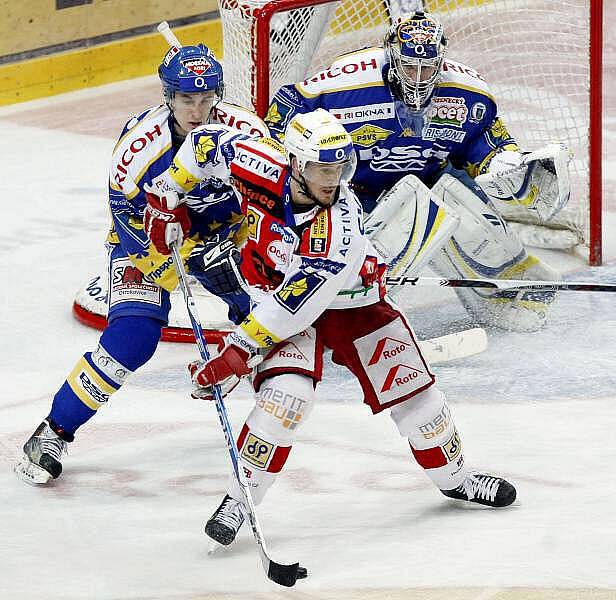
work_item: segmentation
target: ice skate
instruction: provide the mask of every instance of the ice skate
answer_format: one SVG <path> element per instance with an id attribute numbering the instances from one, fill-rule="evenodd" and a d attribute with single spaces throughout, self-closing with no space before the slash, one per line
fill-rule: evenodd
<path id="1" fill-rule="evenodd" d="M 62 471 L 61 457 L 67 450 L 67 442 L 60 438 L 50 426 L 47 421 L 43 421 L 25 444 L 23 448 L 24 454 L 22 458 L 14 467 L 15 473 L 24 481 L 33 485 L 39 485 L 46 484 L 51 478 L 55 479 L 59 477 Z"/>
<path id="2" fill-rule="evenodd" d="M 205 533 L 214 541 L 224 546 L 230 545 L 234 540 L 245 519 L 242 504 L 226 494 L 221 504 L 208 521 L 205 527 Z"/>
<path id="3" fill-rule="evenodd" d="M 516 491 L 515 487 L 504 479 L 483 473 L 469 473 L 466 477 L 461 485 L 451 490 L 440 490 L 444 495 L 450 498 L 468 501 L 492 507 L 504 507 L 513 503 L 516 497 Z"/>

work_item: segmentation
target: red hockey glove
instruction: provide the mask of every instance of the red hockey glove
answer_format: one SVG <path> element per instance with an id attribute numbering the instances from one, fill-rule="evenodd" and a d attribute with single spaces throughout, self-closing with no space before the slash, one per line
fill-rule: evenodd
<path id="1" fill-rule="evenodd" d="M 249 375 L 254 367 L 262 361 L 262 357 L 257 355 L 244 345 L 240 346 L 229 338 L 219 355 L 205 362 L 201 361 L 195 361 L 189 364 L 188 367 L 193 383 L 197 386 L 190 395 L 194 398 L 214 400 L 212 385 L 219 385 L 223 398 L 238 385 L 241 378 Z"/>
<path id="2" fill-rule="evenodd" d="M 144 227 L 147 234 L 157 251 L 164 255 L 170 255 L 170 245 L 175 243 L 180 247 L 184 238 L 189 232 L 191 224 L 186 205 L 180 204 L 177 193 L 170 191 L 161 196 L 146 189 L 147 204 L 144 213 Z"/>

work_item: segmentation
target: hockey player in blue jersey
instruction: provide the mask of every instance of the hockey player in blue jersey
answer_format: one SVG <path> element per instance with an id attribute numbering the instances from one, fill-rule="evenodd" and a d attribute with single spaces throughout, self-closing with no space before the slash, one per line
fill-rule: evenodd
<path id="1" fill-rule="evenodd" d="M 82 356 L 53 398 L 51 411 L 24 446 L 24 455 L 14 470 L 27 483 L 44 484 L 62 474 L 61 456 L 79 428 L 94 416 L 99 408 L 105 405 L 136 369 L 144 365 L 154 354 L 170 311 L 170 293 L 178 283 L 167 246 L 173 241 L 183 242 L 182 251 L 191 272 L 209 289 L 224 297 L 230 304 L 230 316 L 247 312 L 243 294 L 236 294 L 234 288 L 219 290 L 211 288 L 234 263 L 233 244 L 227 243 L 242 221 L 239 204 L 231 188 L 227 185 L 228 165 L 234 154 L 234 141 L 249 136 L 223 125 L 201 127 L 199 133 L 191 137 L 191 144 L 208 176 L 179 203 L 167 195 L 164 202 L 152 191 L 161 189 L 160 175 L 167 170 L 182 143 L 194 128 L 216 120 L 216 113 L 226 115 L 242 109 L 228 105 L 221 111 L 223 84 L 222 67 L 210 50 L 203 45 L 182 47 L 178 44 L 171 47 L 159 69 L 165 103 L 130 118 L 123 130 L 112 155 L 109 179 L 109 203 L 113 224 L 107 240 L 109 277 L 108 322 L 96 348 Z"/>
<path id="2" fill-rule="evenodd" d="M 389 260 L 391 275 L 415 274 L 428 263 L 443 277 L 555 279 L 558 274 L 527 252 L 506 221 L 512 218 L 543 225 L 564 207 L 569 197 L 568 152 L 562 144 L 554 144 L 523 155 L 499 115 L 496 100 L 483 76 L 468 66 L 445 58 L 447 43 L 440 21 L 429 13 L 417 12 L 397 20 L 389 29 L 382 48 L 366 48 L 342 56 L 329 67 L 302 82 L 281 87 L 272 99 L 265 121 L 274 135 L 282 140 L 285 128 L 294 114 L 324 108 L 336 116 L 352 137 L 359 162 L 352 185 L 368 214 L 366 225 L 376 245 Z M 458 289 L 459 298 L 477 322 L 518 330 L 535 330 L 543 325 L 552 293 Z M 452 218 L 445 222 L 434 220 L 435 206 L 443 206 Z M 409 244 L 423 244 L 420 252 L 408 252 Z M 415 256 L 413 264 L 407 263 L 405 256 Z"/>

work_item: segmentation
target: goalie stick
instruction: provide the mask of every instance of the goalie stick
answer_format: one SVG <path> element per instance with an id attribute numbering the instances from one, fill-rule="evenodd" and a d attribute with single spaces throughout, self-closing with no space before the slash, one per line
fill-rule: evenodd
<path id="1" fill-rule="evenodd" d="M 290 587 L 294 585 L 297 579 L 307 577 L 307 570 L 298 563 L 290 564 L 281 564 L 274 561 L 269 557 L 261 527 L 257 518 L 255 506 L 249 489 L 242 479 L 239 469 L 239 456 L 219 386 L 214 384 L 213 389 L 216 408 L 226 441 L 233 468 L 234 475 L 244 497 L 244 504 L 253 534 L 258 546 L 262 563 L 269 579 L 283 586 Z M 187 275 L 178 249 L 175 243 L 171 247 L 174 265 L 176 270 L 200 354 L 203 360 L 209 360 L 209 354 L 203 334 L 201 325 L 192 293 L 188 284 Z"/>
<path id="2" fill-rule="evenodd" d="M 616 284 L 589 283 L 585 282 L 561 281 L 522 280 L 502 279 L 449 279 L 433 277 L 386 277 L 386 286 L 399 286 L 403 285 L 414 286 L 432 286 L 478 288 L 509 290 L 559 291 L 604 292 L 616 292 Z"/>

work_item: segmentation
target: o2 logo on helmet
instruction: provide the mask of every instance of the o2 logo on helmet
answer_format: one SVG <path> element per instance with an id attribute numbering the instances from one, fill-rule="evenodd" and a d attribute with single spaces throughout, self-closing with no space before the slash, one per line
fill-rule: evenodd
<path id="1" fill-rule="evenodd" d="M 241 455 L 246 461 L 255 466 L 264 470 L 274 449 L 274 445 L 250 433 L 247 438 L 242 449 Z"/>

